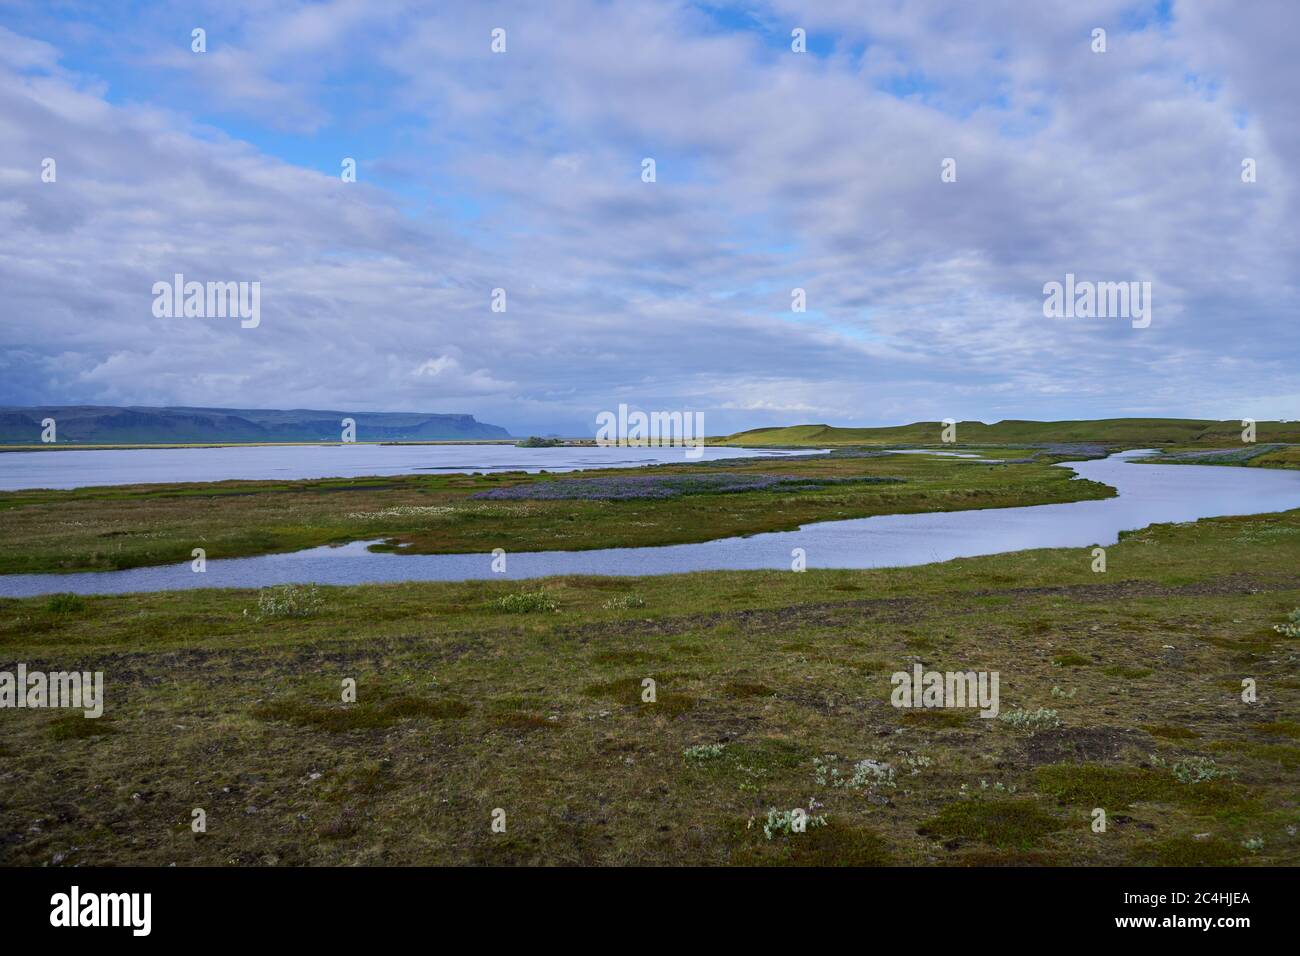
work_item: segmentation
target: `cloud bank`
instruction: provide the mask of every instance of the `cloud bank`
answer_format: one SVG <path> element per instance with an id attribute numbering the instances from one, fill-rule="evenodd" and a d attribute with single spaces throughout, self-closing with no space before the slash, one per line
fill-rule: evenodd
<path id="1" fill-rule="evenodd" d="M 16 4 L 0 11 L 0 404 L 92 402 L 467 412 L 515 431 L 593 432 L 596 413 L 619 406 L 703 411 L 710 433 L 801 421 L 881 425 L 922 419 L 1077 418 L 1129 415 L 1300 417 L 1296 313 L 1300 67 L 1288 43 L 1300 24 L 1294 4 L 929 2 L 699 4 L 565 1 L 544 4 L 288 3 L 173 4 L 111 18 L 76 5 Z M 178 273 L 197 280 L 260 281 L 262 320 L 254 330 L 229 320 L 153 317 L 151 286 Z M 1151 281 L 1153 322 L 1044 318 L 1042 287 L 1070 273 L 1092 281 Z M 806 30 L 808 53 L 791 51 L 792 29 Z M 491 52 L 492 29 L 505 29 L 506 53 Z M 206 53 L 190 51 L 196 27 L 206 30 Z M 339 176 L 347 157 L 357 160 L 357 182 Z M 793 289 L 805 290 L 806 312 L 791 311 Z M 1090 48 L 1097 27 L 1106 29 L 1106 53 Z M 642 181 L 642 159 L 655 159 L 655 182 Z M 1256 182 L 1241 181 L 1244 158 L 1255 161 Z M 956 181 L 941 180 L 943 160 L 955 159 Z M 55 181 L 42 181 L 44 159 L 56 161 Z"/>

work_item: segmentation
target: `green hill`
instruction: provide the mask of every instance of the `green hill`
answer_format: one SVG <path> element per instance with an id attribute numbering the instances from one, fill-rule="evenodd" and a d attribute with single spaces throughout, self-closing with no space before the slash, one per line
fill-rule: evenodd
<path id="1" fill-rule="evenodd" d="M 975 421 L 957 423 L 956 440 L 963 444 L 1016 444 L 1066 442 L 1090 442 L 1148 446 L 1187 445 L 1226 446 L 1241 445 L 1241 420 L 1222 421 L 1156 418 L 1123 418 L 1115 419 L 1049 422 L 1006 420 L 991 424 Z M 846 428 L 817 424 L 755 429 L 731 435 L 715 443 L 727 445 L 816 447 L 846 445 L 940 444 L 943 426 L 942 422 L 918 422 L 905 425 L 868 428 Z M 1258 422 L 1257 442 L 1300 442 L 1300 422 Z"/>

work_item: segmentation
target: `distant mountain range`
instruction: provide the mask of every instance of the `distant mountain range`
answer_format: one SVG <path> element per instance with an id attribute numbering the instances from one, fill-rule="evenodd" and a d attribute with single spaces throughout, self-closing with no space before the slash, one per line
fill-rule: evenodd
<path id="1" fill-rule="evenodd" d="M 471 415 L 393 412 L 366 412 L 299 409 L 289 410 L 172 407 L 67 405 L 30 407 L 0 406 L 0 443 L 40 443 L 44 419 L 55 419 L 57 444 L 151 444 L 340 441 L 344 417 L 354 419 L 356 441 L 510 439 L 509 433 L 503 427 L 479 422 Z"/>

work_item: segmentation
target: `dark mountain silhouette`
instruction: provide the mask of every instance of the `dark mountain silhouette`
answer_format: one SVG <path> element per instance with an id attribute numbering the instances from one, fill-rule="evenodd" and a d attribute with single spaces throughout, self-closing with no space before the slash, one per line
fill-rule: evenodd
<path id="1" fill-rule="evenodd" d="M 231 443 L 321 441 L 340 441 L 344 417 L 356 422 L 356 441 L 507 439 L 511 437 L 503 427 L 478 422 L 472 415 L 394 412 L 365 412 L 297 409 L 291 410 L 175 407 L 65 405 L 28 407 L 0 406 L 0 443 L 39 443 L 41 438 L 43 418 L 55 419 L 58 443 L 106 444 L 157 443 Z"/>

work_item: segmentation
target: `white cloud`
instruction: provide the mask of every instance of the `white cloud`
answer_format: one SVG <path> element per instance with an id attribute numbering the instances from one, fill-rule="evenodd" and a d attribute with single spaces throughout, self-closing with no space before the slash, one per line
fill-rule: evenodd
<path id="1" fill-rule="evenodd" d="M 1291 388 L 1260 386 L 1294 375 L 1298 192 L 1286 159 L 1299 145 L 1292 111 L 1300 73 L 1285 43 L 1300 15 L 1285 3 L 1233 8 L 1231 16 L 1177 3 L 1172 24 L 1129 30 L 1133 3 L 1073 4 L 759 4 L 768 36 L 722 28 L 698 8 L 675 3 L 480 4 L 453 12 L 407 4 L 378 9 L 343 1 L 314 5 L 214 4 L 206 60 L 175 41 L 175 24 L 124 23 L 123 31 L 167 33 L 171 51 L 117 64 L 128 77 L 163 77 L 145 98 L 112 96 L 112 83 L 56 60 L 60 33 L 33 40 L 0 28 L 0 272 L 9 311 L 0 333 L 0 400 L 352 406 L 470 412 L 513 429 L 590 426 L 595 412 L 618 404 L 703 410 L 718 432 L 808 416 L 859 424 L 925 418 L 1072 417 L 1148 413 L 1298 415 Z M 1157 312 L 1152 326 L 1043 320 L 1041 285 L 1070 272 L 1092 279 L 1151 279 Z M 263 321 L 256 331 L 205 320 L 153 321 L 148 288 L 177 271 L 197 279 L 261 280 Z M 790 54 L 780 41 L 792 19 L 838 44 L 830 56 Z M 335 145 L 374 160 L 357 184 L 340 183 Z M 1110 53 L 1086 49 L 1093 21 L 1110 25 Z M 509 53 L 490 54 L 488 29 L 508 26 Z M 1241 156 L 1259 158 L 1260 182 L 1240 183 Z M 58 158 L 58 183 L 39 183 L 40 157 Z M 790 313 L 792 287 L 807 289 L 809 313 Z M 640 182 L 640 159 L 657 158 L 659 182 Z M 957 158 L 958 182 L 940 183 L 939 161 Z M 494 287 L 508 289 L 508 312 L 488 310 Z M 228 110 L 251 143 L 222 133 Z"/>

